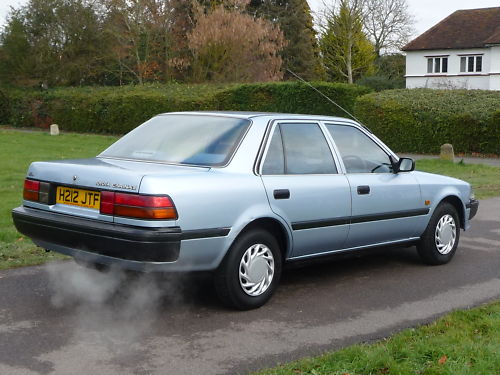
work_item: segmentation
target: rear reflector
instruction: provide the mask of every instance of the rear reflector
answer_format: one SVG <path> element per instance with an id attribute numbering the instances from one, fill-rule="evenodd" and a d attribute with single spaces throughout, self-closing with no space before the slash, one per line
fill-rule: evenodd
<path id="1" fill-rule="evenodd" d="M 173 220 L 177 219 L 177 212 L 171 199 L 167 196 L 156 196 L 122 193 L 106 191 L 101 191 L 101 198 L 100 213 L 110 215 L 134 218 L 165 220 Z"/>

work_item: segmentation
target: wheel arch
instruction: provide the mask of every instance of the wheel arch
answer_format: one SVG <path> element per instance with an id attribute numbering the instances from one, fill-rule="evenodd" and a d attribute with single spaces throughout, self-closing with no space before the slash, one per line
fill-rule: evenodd
<path id="1" fill-rule="evenodd" d="M 463 230 L 465 227 L 465 218 L 466 214 L 464 206 L 461 199 L 458 196 L 454 195 L 449 195 L 445 197 L 440 200 L 439 204 L 440 204 L 445 202 L 451 204 L 456 210 L 459 216 L 460 226 Z"/>
<path id="2" fill-rule="evenodd" d="M 269 217 L 262 217 L 253 220 L 244 226 L 239 232 L 234 239 L 233 242 L 237 240 L 241 235 L 253 229 L 261 228 L 267 231 L 276 238 L 280 247 L 280 251 L 282 255 L 282 259 L 284 262 L 291 249 L 292 241 L 291 235 L 287 229 L 284 224 L 275 218 Z"/>

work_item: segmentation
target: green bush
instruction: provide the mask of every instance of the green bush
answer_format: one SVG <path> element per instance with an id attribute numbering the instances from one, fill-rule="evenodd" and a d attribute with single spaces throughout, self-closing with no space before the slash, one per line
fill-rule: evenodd
<path id="1" fill-rule="evenodd" d="M 356 81 L 356 84 L 368 87 L 375 91 L 379 91 L 395 89 L 400 89 L 405 88 L 406 80 L 402 77 L 392 78 L 382 75 L 375 75 L 371 76 L 366 76 Z"/>
<path id="2" fill-rule="evenodd" d="M 149 86 L 63 88 L 40 91 L 15 89 L 3 90 L 5 98 L 0 104 L 0 123 L 21 127 L 37 126 L 46 127 L 52 123 L 57 123 L 65 131 L 121 134 L 127 132 L 146 120 L 159 113 L 177 111 L 208 110 L 231 110 L 302 113 L 348 116 L 306 85 L 301 83 L 279 83 L 234 85 L 171 85 Z M 349 111 L 353 111 L 355 98 L 371 91 L 367 88 L 351 85 L 340 84 L 318 83 L 316 87 L 343 106 Z"/>
<path id="3" fill-rule="evenodd" d="M 347 114 L 306 84 L 298 82 L 282 82 L 278 83 L 246 84 L 236 86 L 227 90 L 222 91 L 215 95 L 214 100 L 217 108 L 222 110 L 253 111 L 312 114 L 329 115 L 349 117 Z M 353 114 L 356 98 L 370 92 L 370 89 L 362 86 L 337 83 L 315 82 L 311 85 Z"/>
<path id="4" fill-rule="evenodd" d="M 58 123 L 63 131 L 121 134 L 127 132 L 146 120 L 159 113 L 166 112 L 209 109 L 211 103 L 210 98 L 217 92 L 231 86 L 203 85 L 166 85 L 164 86 L 147 86 L 63 88 L 44 91 L 24 90 L 16 89 L 3 91 L 8 98 L 8 110 L 2 112 L 0 107 L 0 122 L 18 127 L 46 127 L 51 123 Z"/>
<path id="5" fill-rule="evenodd" d="M 471 153 L 500 154 L 500 92 L 472 90 L 441 90 L 421 89 L 405 90 L 392 90 L 369 94 L 357 99 L 355 107 L 355 115 L 359 119 L 394 150 L 402 152 L 439 153 L 440 146 L 445 143 L 452 143 L 456 152 Z"/>

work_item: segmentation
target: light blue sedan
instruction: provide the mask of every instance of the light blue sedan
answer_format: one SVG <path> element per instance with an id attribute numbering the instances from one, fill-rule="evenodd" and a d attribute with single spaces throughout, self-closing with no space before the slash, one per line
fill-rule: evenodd
<path id="1" fill-rule="evenodd" d="M 374 247 L 398 244 L 415 244 L 423 262 L 436 265 L 449 262 L 457 249 L 461 228 L 466 229 L 479 207 L 469 184 L 453 178 L 415 171 L 413 160 L 397 156 L 364 126 L 348 119 L 322 116 L 285 114 L 216 112 L 164 113 L 151 119 L 126 135 L 95 158 L 32 163 L 25 180 L 23 205 L 13 210 L 13 219 L 18 230 L 31 238 L 40 247 L 72 256 L 79 262 L 98 266 L 107 265 L 144 272 L 213 271 L 215 289 L 223 302 L 239 309 L 256 308 L 266 303 L 276 289 L 285 262 Z"/>

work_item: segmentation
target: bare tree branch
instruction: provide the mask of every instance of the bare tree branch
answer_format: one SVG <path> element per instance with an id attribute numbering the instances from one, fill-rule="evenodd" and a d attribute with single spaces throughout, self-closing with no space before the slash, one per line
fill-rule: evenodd
<path id="1" fill-rule="evenodd" d="M 361 0 L 363 9 L 363 22 L 365 31 L 374 44 L 376 55 L 380 56 L 383 51 L 390 51 L 399 50 L 403 45 L 407 43 L 414 31 L 414 18 L 409 12 L 408 5 L 406 0 Z"/>

